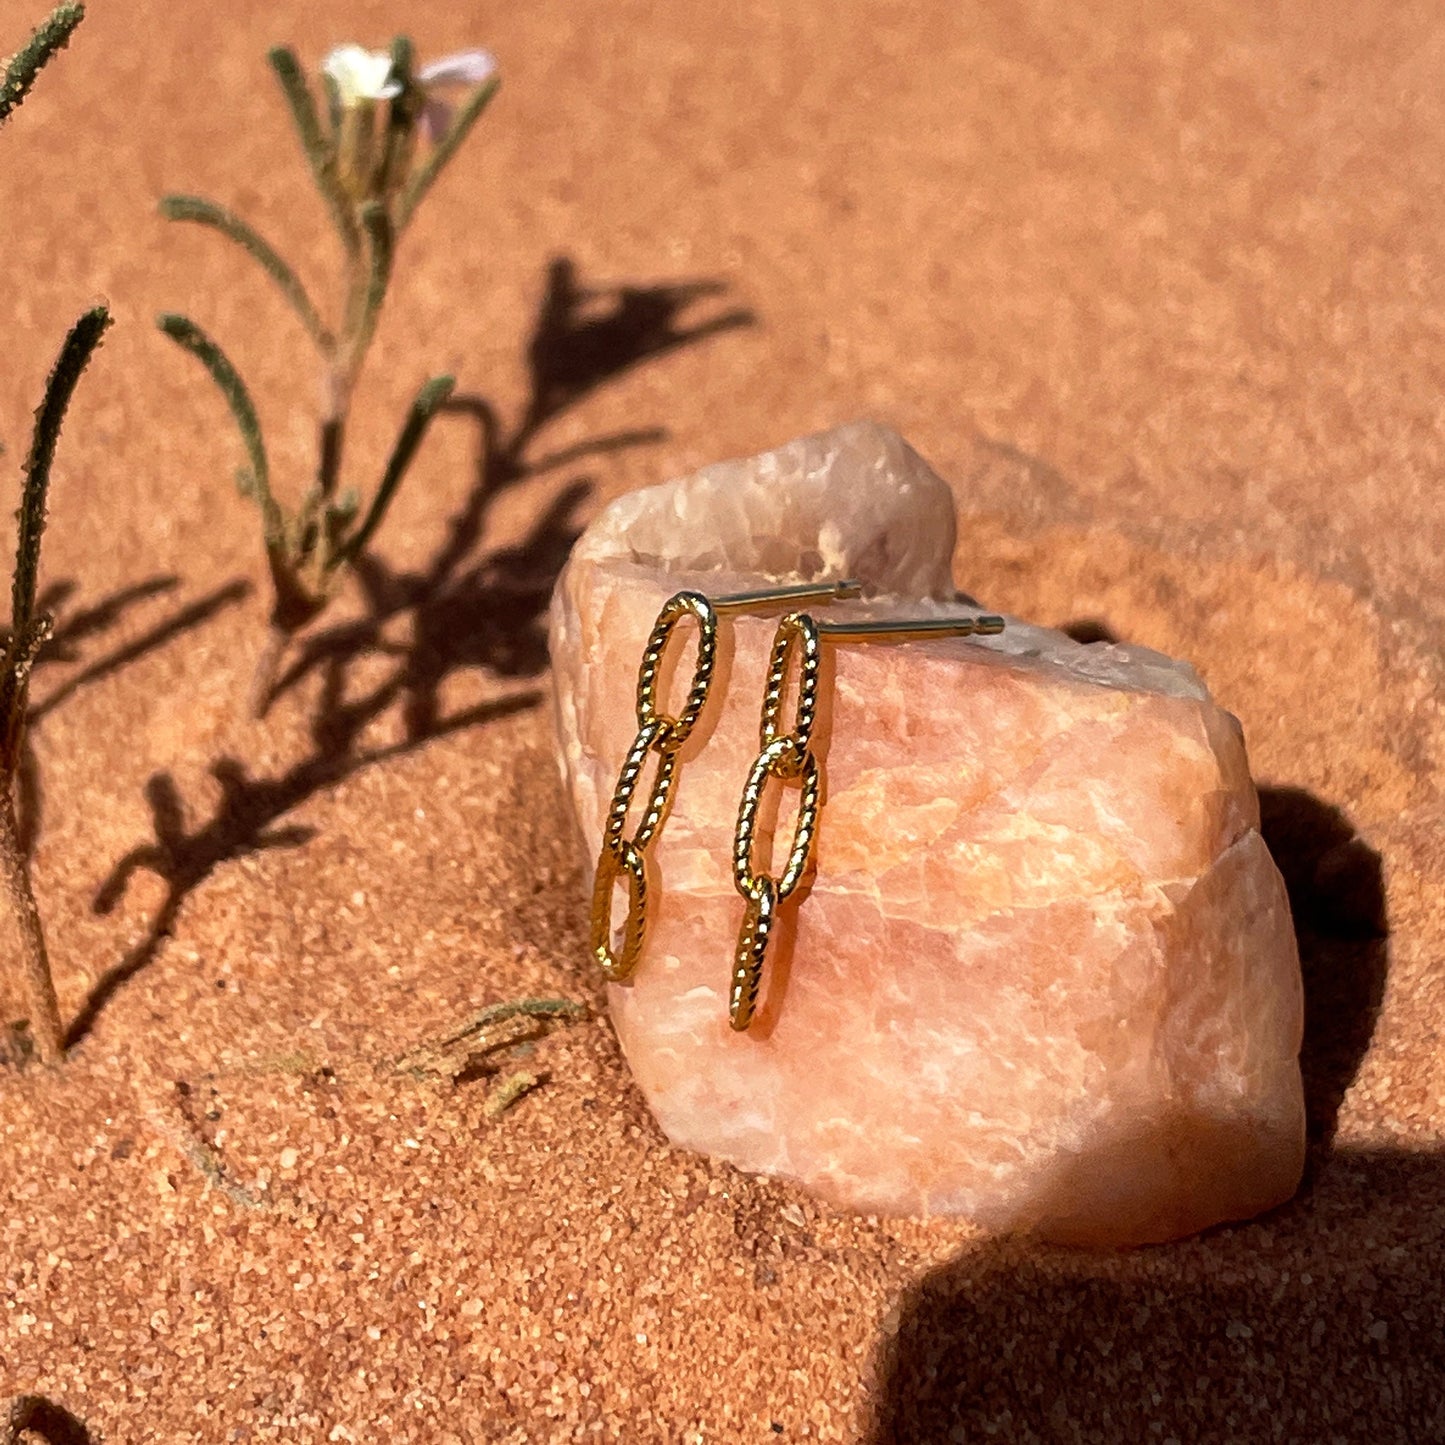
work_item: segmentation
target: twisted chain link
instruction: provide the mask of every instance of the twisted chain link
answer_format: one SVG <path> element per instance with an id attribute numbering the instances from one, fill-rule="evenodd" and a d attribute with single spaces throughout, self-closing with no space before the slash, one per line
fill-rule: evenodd
<path id="1" fill-rule="evenodd" d="M 717 612 L 710 601 L 700 593 L 685 590 L 670 598 L 659 614 L 645 649 L 638 677 L 637 704 L 639 727 L 644 730 L 651 723 L 666 723 L 667 743 L 658 750 L 674 752 L 686 742 L 700 716 L 707 699 L 716 663 L 718 624 Z M 682 713 L 675 719 L 659 711 L 656 694 L 661 665 L 679 622 L 690 615 L 698 622 L 697 653 L 693 677 Z"/>
<path id="2" fill-rule="evenodd" d="M 731 1028 L 746 1031 L 755 1015 L 768 949 L 775 930 L 777 910 L 800 885 L 812 860 L 822 788 L 821 765 L 812 750 L 812 734 L 817 717 L 821 643 L 823 634 L 836 642 L 889 638 L 907 640 L 940 636 L 995 635 L 1005 628 L 1005 619 L 994 614 L 963 618 L 884 619 L 818 624 L 806 613 L 794 612 L 781 619 L 774 637 L 760 720 L 760 749 L 743 790 L 733 848 L 734 883 L 746 903 L 734 958 L 729 1005 Z M 770 781 L 781 783 L 800 780 L 800 792 L 792 845 L 781 877 L 757 868 L 754 858 L 758 818 Z M 782 730 L 782 714 L 790 678 L 796 672 L 796 693 L 791 730 Z"/>
<path id="3" fill-rule="evenodd" d="M 779 621 L 772 646 L 761 714 L 760 746 L 764 749 L 783 736 L 792 737 L 801 753 L 809 747 L 816 718 L 821 646 L 818 624 L 806 613 L 791 613 Z M 798 657 L 798 693 L 794 708 L 793 728 L 785 735 L 779 726 L 792 658 Z"/>
<path id="4" fill-rule="evenodd" d="M 728 1003 L 732 1029 L 746 1031 L 754 1017 L 777 907 L 799 888 L 810 862 L 816 833 L 821 792 L 820 767 L 810 743 L 816 718 L 821 645 L 817 626 L 809 615 L 793 612 L 779 622 L 772 649 L 760 723 L 761 749 L 751 768 L 743 790 L 733 848 L 734 883 L 746 903 L 735 956 Z M 780 877 L 759 868 L 754 858 L 759 814 L 769 785 L 774 779 L 779 784 L 800 779 L 800 791 L 792 844 Z M 793 671 L 798 676 L 792 728 L 781 730 L 783 703 Z"/>
<path id="5" fill-rule="evenodd" d="M 693 730 L 706 703 L 716 663 L 718 622 L 715 608 L 700 592 L 681 592 L 669 600 L 658 615 L 644 652 L 637 685 L 638 732 L 622 765 L 605 824 L 591 903 L 590 944 L 593 956 L 609 981 L 623 981 L 633 973 L 647 936 L 651 864 L 650 849 L 667 814 L 677 769 L 677 754 Z M 688 616 L 697 621 L 697 652 L 692 679 L 682 711 L 675 717 L 660 710 L 657 695 L 662 666 L 680 622 Z M 643 771 L 652 754 L 659 760 L 636 830 L 627 835 L 628 820 Z M 627 909 L 619 948 L 614 948 L 612 910 L 614 889 L 619 879 L 626 879 Z"/>

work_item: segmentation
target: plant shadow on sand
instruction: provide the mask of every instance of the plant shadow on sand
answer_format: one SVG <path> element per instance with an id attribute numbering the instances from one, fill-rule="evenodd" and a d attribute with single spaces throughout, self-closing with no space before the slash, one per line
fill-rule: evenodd
<path id="1" fill-rule="evenodd" d="M 155 773 L 146 786 L 155 836 L 120 859 L 95 895 L 96 912 L 113 910 L 138 869 L 154 872 L 168 891 L 144 936 L 95 985 L 67 1034 L 71 1047 L 85 1037 L 115 992 L 150 962 L 171 930 L 185 899 L 218 865 L 258 851 L 296 846 L 313 837 L 313 829 L 280 821 L 299 804 L 365 768 L 408 753 L 433 740 L 534 706 L 542 696 L 536 688 L 443 717 L 439 693 L 446 678 L 460 668 L 482 668 L 505 678 L 534 678 L 546 668 L 545 612 L 557 577 L 580 530 L 575 514 L 593 486 L 585 475 L 563 481 L 521 544 L 478 554 L 495 500 L 511 487 L 570 468 L 587 458 L 665 439 L 665 430 L 652 428 L 607 435 L 539 455 L 538 444 L 547 428 L 598 388 L 650 360 L 753 322 L 753 314 L 735 307 L 693 322 L 684 316 L 696 303 L 721 296 L 724 284 L 710 281 L 598 288 L 582 285 L 569 258 L 553 259 L 528 348 L 531 393 L 515 428 L 505 430 L 492 403 L 478 396 L 455 398 L 446 409 L 475 420 L 480 434 L 474 486 L 435 555 L 419 573 L 398 573 L 370 553 L 356 566 L 365 608 L 361 617 L 320 631 L 301 643 L 296 660 L 279 679 L 272 701 L 313 675 L 320 678 L 319 700 L 311 718 L 312 752 L 278 777 L 253 777 L 237 758 L 221 757 L 210 766 L 223 797 L 207 823 L 188 832 L 180 790 L 169 773 Z M 403 740 L 383 747 L 359 746 L 366 727 L 398 705 L 404 724 Z M 361 658 L 380 655 L 390 663 L 380 684 L 351 697 L 352 669 Z M 387 632 L 401 618 L 409 624 L 405 643 L 389 642 Z"/>
<path id="2" fill-rule="evenodd" d="M 37 599 L 37 612 L 55 618 L 53 633 L 38 655 L 31 676 L 31 699 L 27 712 L 27 728 L 18 776 L 22 853 L 31 857 L 42 825 L 44 801 L 43 781 L 32 743 L 34 728 L 78 692 L 137 661 L 206 621 L 248 595 L 250 585 L 239 579 L 216 588 L 167 615 L 137 637 L 94 656 L 86 656 L 88 644 L 120 624 L 131 609 L 177 589 L 180 580 L 172 575 L 159 575 L 122 588 L 96 602 L 67 611 L 79 588 L 71 578 L 49 583 Z M 46 690 L 50 670 L 78 663 L 64 680 Z M 8 640 L 8 631 L 0 628 L 0 647 Z"/>
<path id="3" fill-rule="evenodd" d="M 40 1396 L 26 1395 L 17 1398 L 11 1405 L 6 1422 L 0 1434 L 0 1445 L 27 1445 L 31 1441 L 43 1442 L 47 1445 L 93 1445 L 94 1438 L 84 1424 L 66 1409 Z"/>
<path id="4" fill-rule="evenodd" d="M 37 611 L 54 619 L 52 634 L 37 656 L 30 678 L 31 692 L 16 777 L 21 855 L 31 860 L 42 829 L 45 804 L 44 780 L 34 743 L 36 726 L 79 692 L 152 653 L 205 622 L 249 593 L 249 584 L 237 578 L 170 612 L 132 639 L 95 654 L 90 645 L 121 624 L 133 609 L 172 592 L 181 584 L 175 575 L 158 575 L 121 588 L 95 602 L 72 608 L 79 586 L 72 578 L 49 583 L 37 598 Z M 0 1037 L 0 1067 L 23 1062 L 35 1051 L 26 1023 L 12 1024 Z M 8 641 L 8 629 L 0 628 L 0 648 Z M 50 674 L 60 670 L 63 679 L 51 685 Z"/>
<path id="5" fill-rule="evenodd" d="M 19 773 L 22 851 L 31 857 L 40 830 L 43 811 L 43 788 L 38 763 L 31 744 L 31 729 L 76 693 L 131 664 L 205 622 L 250 594 L 250 585 L 240 578 L 222 585 L 172 612 L 134 639 L 88 660 L 84 655 L 84 643 L 116 626 L 131 607 L 172 591 L 180 584 L 174 575 L 162 575 L 122 588 L 100 601 L 66 614 L 65 609 L 77 589 L 69 578 L 49 585 L 41 595 L 36 610 L 56 617 L 55 631 L 38 656 L 32 678 L 32 698 L 27 714 L 27 732 Z M 81 663 L 66 679 L 37 699 L 34 695 L 51 665 Z"/>
<path id="6" fill-rule="evenodd" d="M 1300 788 L 1261 788 L 1261 830 L 1286 882 L 1298 940 L 1305 993 L 1305 1032 L 1301 1055 L 1309 1146 L 1305 1180 L 1296 1198 L 1262 1218 L 1167 1246 L 1110 1254 L 1052 1248 L 1014 1238 L 992 1241 L 933 1271 L 907 1290 L 873 1368 L 871 1445 L 920 1445 L 991 1438 L 1014 1441 L 1167 1440 L 1190 1442 L 1445 1440 L 1445 1153 L 1332 1148 L 1340 1105 L 1365 1056 L 1380 1009 L 1388 966 L 1388 924 L 1380 857 L 1355 832 L 1342 812 Z M 1107 626 L 1090 620 L 1064 629 L 1080 641 L 1115 641 Z"/>

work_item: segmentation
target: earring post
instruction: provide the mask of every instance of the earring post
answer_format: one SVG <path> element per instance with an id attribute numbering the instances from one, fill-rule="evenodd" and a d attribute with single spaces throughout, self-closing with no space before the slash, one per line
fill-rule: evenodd
<path id="1" fill-rule="evenodd" d="M 862 583 L 855 579 L 845 579 L 837 582 L 825 583 L 809 583 L 756 590 L 709 599 L 714 609 L 719 613 L 745 610 L 766 605 L 819 600 L 849 600 L 859 598 L 862 592 Z"/>
<path id="2" fill-rule="evenodd" d="M 989 614 L 967 619 L 941 618 L 893 621 L 885 619 L 850 622 L 815 622 L 818 633 L 832 641 L 865 641 L 877 639 L 921 639 L 934 636 L 996 635 L 1004 630 L 1005 620 L 1000 616 Z"/>

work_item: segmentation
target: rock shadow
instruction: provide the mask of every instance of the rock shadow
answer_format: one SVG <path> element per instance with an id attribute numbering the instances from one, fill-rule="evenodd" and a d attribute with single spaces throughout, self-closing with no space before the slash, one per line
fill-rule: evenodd
<path id="1" fill-rule="evenodd" d="M 1389 966 L 1386 900 L 1381 856 L 1358 835 L 1343 812 L 1302 789 L 1287 787 L 1260 788 L 1261 832 L 1284 878 L 1298 942 L 1305 995 L 1305 1025 L 1301 1056 L 1312 1167 L 1316 1167 L 1333 1140 L 1340 1106 L 1367 1052 L 1379 1016 Z"/>
<path id="2" fill-rule="evenodd" d="M 1285 1439 L 1357 1444 L 1445 1438 L 1445 1153 L 1332 1148 L 1341 1101 L 1358 1073 L 1378 1019 L 1388 968 L 1389 926 L 1381 860 L 1340 810 L 1299 787 L 1261 787 L 1261 830 L 1289 892 L 1305 990 L 1305 1027 L 1301 1058 L 1310 1149 L 1305 1184 L 1294 1199 L 1257 1221 L 1218 1228 L 1178 1244 L 1118 1253 L 1076 1251 L 1007 1238 L 990 1242 L 931 1272 L 905 1292 L 873 1364 L 868 1445 L 929 1445 L 990 1439 L 1025 1442 L 1151 1440 L 1242 1445 Z M 1105 622 L 1084 618 L 1061 629 L 1081 642 L 1120 641 Z"/>
<path id="3" fill-rule="evenodd" d="M 753 323 L 752 313 L 734 308 L 691 322 L 682 313 L 726 288 L 714 281 L 598 287 L 582 285 L 571 259 L 554 259 L 528 346 L 530 394 L 515 425 L 505 428 L 494 405 L 480 396 L 456 398 L 447 409 L 475 421 L 480 437 L 473 487 L 433 558 L 417 573 L 395 571 L 373 553 L 361 558 L 356 569 L 366 605 L 361 617 L 318 632 L 303 643 L 270 700 L 312 675 L 320 678 L 319 698 L 311 717 L 312 752 L 280 776 L 253 776 L 237 757 L 221 757 L 210 766 L 223 796 L 207 822 L 188 831 L 185 802 L 171 774 L 155 773 L 145 785 L 154 835 L 119 859 L 96 891 L 94 910 L 105 914 L 116 907 L 139 869 L 162 877 L 167 892 L 146 933 L 95 985 L 67 1034 L 69 1047 L 83 1040 L 115 993 L 154 958 L 188 895 L 221 864 L 259 851 L 298 846 L 314 836 L 311 828 L 282 821 L 295 807 L 367 767 L 407 754 L 432 740 L 536 706 L 543 694 L 534 688 L 446 716 L 439 697 L 445 678 L 461 667 L 483 668 L 506 678 L 534 678 L 547 667 L 544 616 L 557 578 L 581 526 L 575 515 L 593 485 L 587 476 L 572 475 L 557 488 L 521 544 L 482 551 L 493 503 L 509 488 L 571 467 L 589 457 L 666 438 L 656 427 L 601 436 L 551 451 L 538 450 L 539 437 L 585 396 L 640 364 L 723 332 Z M 395 705 L 401 707 L 404 740 L 384 747 L 363 747 L 364 731 Z M 381 681 L 358 695 L 350 681 L 359 660 L 377 655 L 391 663 Z M 393 643 L 386 634 L 401 619 L 409 640 Z"/>
<path id="4" fill-rule="evenodd" d="M 935 1270 L 905 1292 L 873 1366 L 869 1426 L 863 1437 L 871 1445 L 938 1445 L 994 1439 L 1012 1442 L 1175 1441 L 1196 1445 L 1245 1445 L 1284 1440 L 1363 1445 L 1445 1439 L 1445 1153 L 1341 1150 L 1316 1188 L 1261 1221 L 1213 1231 L 1205 1238 L 1130 1253 L 1090 1254 L 1001 1239 Z"/>
<path id="5" fill-rule="evenodd" d="M 1080 618 L 1065 624 L 1059 630 L 1076 642 L 1086 645 L 1097 643 L 1118 644 L 1121 639 L 1103 620 L 1095 618 Z"/>

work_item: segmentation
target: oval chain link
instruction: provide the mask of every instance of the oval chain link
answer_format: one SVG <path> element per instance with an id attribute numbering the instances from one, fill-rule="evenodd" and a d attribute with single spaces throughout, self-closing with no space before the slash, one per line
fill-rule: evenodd
<path id="1" fill-rule="evenodd" d="M 665 719 L 660 718 L 642 727 L 623 763 L 611 803 L 604 831 L 604 847 L 615 851 L 624 840 L 624 832 L 634 796 L 649 754 L 656 752 L 659 758 L 656 774 L 648 794 L 641 822 L 628 841 L 644 852 L 649 847 L 667 810 L 677 767 L 677 752 L 667 746 L 671 724 Z"/>
<path id="2" fill-rule="evenodd" d="M 638 732 L 624 760 L 608 811 L 593 890 L 589 939 L 593 957 L 609 981 L 622 982 L 633 973 L 646 940 L 651 860 L 650 849 L 667 814 L 677 767 L 677 755 L 699 719 L 707 699 L 716 662 L 718 616 L 709 601 L 697 592 L 682 592 L 670 599 L 658 616 L 644 652 L 637 688 Z M 659 710 L 656 693 L 662 666 L 680 621 L 689 615 L 698 622 L 697 655 L 686 702 L 676 718 Z M 650 754 L 659 759 L 638 827 L 629 838 L 625 831 L 638 785 Z M 613 890 L 623 875 L 627 885 L 627 911 L 619 950 L 614 948 L 612 920 Z"/>
<path id="3" fill-rule="evenodd" d="M 799 887 L 811 859 L 821 796 L 821 769 L 810 743 L 816 717 L 821 645 L 817 626 L 807 614 L 793 613 L 779 623 L 772 650 L 760 724 L 761 749 L 751 768 L 742 796 L 733 848 L 734 882 L 746 905 L 737 945 L 729 1001 L 730 1024 L 735 1031 L 746 1031 L 755 1014 L 777 907 Z M 783 782 L 801 778 L 797 817 L 787 862 L 780 877 L 756 868 L 753 861 L 759 812 L 770 778 Z M 796 658 L 797 694 L 792 729 L 780 731 L 783 701 Z"/>
<path id="4" fill-rule="evenodd" d="M 622 981 L 634 970 L 645 938 L 649 887 L 645 855 L 630 842 L 623 840 L 616 849 L 604 846 L 599 859 L 593 890 L 591 944 L 594 957 L 609 981 Z M 619 953 L 614 953 L 612 946 L 611 910 L 613 890 L 619 875 L 627 876 L 628 906 Z"/>
<path id="5" fill-rule="evenodd" d="M 808 614 L 793 613 L 784 617 L 778 625 L 771 650 L 760 725 L 760 746 L 764 749 L 781 737 L 789 736 L 797 743 L 800 754 L 809 747 L 816 716 L 821 643 L 817 625 Z M 792 660 L 795 654 L 798 658 L 798 694 L 794 710 L 794 724 L 786 735 L 778 728 Z"/>
<path id="6" fill-rule="evenodd" d="M 760 882 L 756 893 L 748 896 L 732 976 L 729 1001 L 730 1018 L 734 1028 L 746 1028 L 755 1014 L 763 973 L 763 967 L 775 919 L 778 900 L 777 890 L 771 879 L 763 878 Z"/>
<path id="7" fill-rule="evenodd" d="M 800 752 L 794 738 L 785 735 L 768 744 L 755 760 L 744 787 L 734 842 L 734 882 L 744 898 L 754 897 L 763 880 L 773 884 L 780 902 L 785 900 L 797 889 L 808 864 L 816 828 L 820 791 L 819 766 L 815 754 L 806 750 Z M 801 777 L 802 782 L 792 844 L 782 876 L 776 878 L 753 867 L 758 815 L 770 778 L 782 782 Z"/>
<path id="8" fill-rule="evenodd" d="M 684 591 L 669 599 L 659 614 L 645 649 L 638 677 L 637 702 L 639 728 L 644 729 L 651 723 L 662 722 L 668 725 L 667 750 L 676 751 L 686 742 L 699 718 L 707 698 L 716 664 L 718 624 L 716 610 L 701 593 Z M 697 653 L 693 677 L 682 712 L 675 719 L 658 710 L 656 694 L 661 666 L 678 623 L 689 615 L 698 622 Z"/>
<path id="9" fill-rule="evenodd" d="M 745 784 L 734 840 L 733 859 L 734 883 L 746 903 L 734 959 L 729 1004 L 731 1028 L 744 1032 L 754 1019 L 778 907 L 799 887 L 812 857 L 821 795 L 821 766 L 810 745 L 817 716 L 821 644 L 820 627 L 804 612 L 784 616 L 774 636 L 760 723 L 761 748 Z M 753 858 L 759 812 L 770 780 L 802 780 L 792 847 L 781 878 L 755 868 Z M 985 616 L 966 619 L 864 622 L 824 627 L 833 637 L 860 640 L 866 637 L 995 634 L 1006 625 L 1001 617 Z M 796 658 L 797 694 L 791 731 L 781 730 L 783 704 Z"/>

